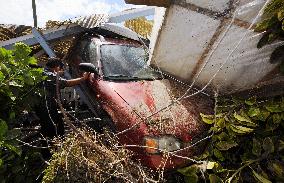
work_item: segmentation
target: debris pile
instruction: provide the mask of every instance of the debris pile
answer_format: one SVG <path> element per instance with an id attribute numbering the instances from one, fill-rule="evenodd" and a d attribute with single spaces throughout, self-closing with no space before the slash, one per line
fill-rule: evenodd
<path id="1" fill-rule="evenodd" d="M 118 148 L 118 144 L 117 141 L 110 132 L 106 132 L 101 136 L 90 130 L 84 129 L 79 129 L 77 133 L 72 132 L 66 137 L 64 141 L 57 140 L 58 148 L 53 155 L 49 166 L 45 171 L 45 175 L 42 181 L 46 183 L 53 182 L 103 182 L 107 181 L 124 182 L 153 182 L 154 173 L 149 170 L 147 170 L 138 163 L 130 159 L 131 155 L 132 155 L 130 151 L 124 148 Z"/>

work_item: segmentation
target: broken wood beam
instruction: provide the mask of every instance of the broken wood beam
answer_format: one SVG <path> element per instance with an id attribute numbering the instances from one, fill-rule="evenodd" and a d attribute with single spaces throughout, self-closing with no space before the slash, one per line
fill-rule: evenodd
<path id="1" fill-rule="evenodd" d="M 64 37 L 77 34 L 81 32 L 85 29 L 75 24 L 70 24 L 72 25 L 64 25 L 57 28 L 47 29 L 49 30 L 42 31 L 42 35 L 44 35 L 46 41 L 52 41 Z M 38 41 L 33 34 L 30 34 L 15 38 L 5 41 L 0 42 L 0 47 L 2 47 L 8 49 L 12 49 L 15 43 L 20 42 L 22 42 L 30 46 L 37 44 L 38 44 Z"/>

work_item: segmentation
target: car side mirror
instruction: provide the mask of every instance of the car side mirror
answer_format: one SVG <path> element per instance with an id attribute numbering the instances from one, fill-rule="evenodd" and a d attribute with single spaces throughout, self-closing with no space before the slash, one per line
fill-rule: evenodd
<path id="1" fill-rule="evenodd" d="M 79 65 L 79 69 L 85 72 L 88 72 L 98 74 L 98 68 L 96 67 L 91 63 L 80 63 Z"/>

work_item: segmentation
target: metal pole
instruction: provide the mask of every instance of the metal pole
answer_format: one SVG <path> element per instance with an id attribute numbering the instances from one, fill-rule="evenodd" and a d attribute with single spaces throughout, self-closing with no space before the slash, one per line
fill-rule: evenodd
<path id="1" fill-rule="evenodd" d="M 36 8 L 36 4 L 35 0 L 32 0 L 32 4 L 33 14 L 34 23 L 34 27 L 37 27 L 37 19 Z"/>

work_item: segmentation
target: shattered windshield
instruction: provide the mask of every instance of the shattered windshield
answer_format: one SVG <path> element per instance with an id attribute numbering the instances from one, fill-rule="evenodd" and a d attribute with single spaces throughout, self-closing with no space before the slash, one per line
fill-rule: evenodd
<path id="1" fill-rule="evenodd" d="M 101 60 L 103 68 L 103 72 L 105 77 L 111 79 L 121 79 L 125 80 L 130 79 L 128 80 L 135 79 L 143 79 L 147 80 L 148 79 L 153 80 L 159 78 L 159 74 L 150 68 L 147 64 L 147 55 L 145 51 L 142 47 L 136 47 L 128 45 L 101 45 Z"/>

